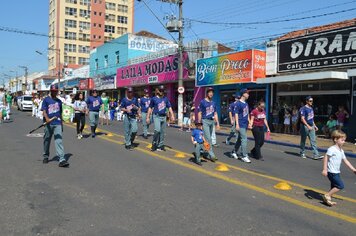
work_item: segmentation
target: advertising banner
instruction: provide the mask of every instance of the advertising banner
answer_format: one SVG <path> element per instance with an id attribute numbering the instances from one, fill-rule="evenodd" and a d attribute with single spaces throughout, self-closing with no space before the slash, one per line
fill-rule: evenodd
<path id="1" fill-rule="evenodd" d="M 176 48 L 179 46 L 178 45 L 172 42 L 167 40 L 151 38 L 147 37 L 134 35 L 130 34 L 128 37 L 128 48 L 132 50 L 136 50 L 152 52 L 156 52 L 170 48 Z"/>
<path id="2" fill-rule="evenodd" d="M 201 59 L 197 60 L 196 67 L 196 86 L 220 85 L 240 83 L 246 83 L 255 82 L 257 78 L 261 78 L 265 77 L 265 71 L 266 55 L 264 51 L 254 50 L 247 50 L 249 51 L 238 52 L 230 54 L 214 57 Z"/>
<path id="3" fill-rule="evenodd" d="M 310 34 L 302 37 L 284 40 L 278 42 L 278 72 L 288 72 L 295 71 L 312 70 L 324 68 L 341 67 L 349 67 L 356 64 L 356 26 L 326 31 L 319 33 Z"/>
<path id="4" fill-rule="evenodd" d="M 117 81 L 117 87 L 123 87 L 139 85 L 157 84 L 158 83 L 177 81 L 178 79 L 178 66 L 179 60 L 178 55 L 171 55 L 169 56 L 137 64 L 124 67 L 117 70 L 116 83 Z M 184 53 L 183 56 L 184 65 L 183 70 L 183 79 L 188 78 L 188 68 L 187 70 L 188 58 L 187 53 Z"/>
<path id="5" fill-rule="evenodd" d="M 73 107 L 66 105 L 62 105 L 62 111 L 63 109 L 62 118 L 64 122 L 69 122 L 71 117 L 72 116 L 74 111 L 73 108 Z"/>

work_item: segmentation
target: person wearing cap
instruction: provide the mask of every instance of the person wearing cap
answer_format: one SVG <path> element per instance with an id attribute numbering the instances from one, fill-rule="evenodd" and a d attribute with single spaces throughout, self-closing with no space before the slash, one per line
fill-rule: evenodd
<path id="1" fill-rule="evenodd" d="M 213 146 L 212 139 L 213 129 L 216 122 L 217 129 L 221 128 L 220 127 L 217 114 L 215 101 L 213 101 L 214 89 L 211 87 L 209 87 L 206 92 L 206 98 L 205 98 L 200 102 L 199 107 L 198 118 L 198 122 L 203 124 L 203 129 L 204 137 L 210 145 L 209 155 L 212 162 L 216 161 L 217 159 L 213 151 Z"/>
<path id="2" fill-rule="evenodd" d="M 229 111 L 229 116 L 231 124 L 230 134 L 229 135 L 226 139 L 225 143 L 228 145 L 230 145 L 230 141 L 235 135 L 236 137 L 236 130 L 235 113 L 235 108 L 241 96 L 240 93 L 236 92 L 235 95 L 234 101 L 233 102 L 229 104 L 228 113 Z"/>
<path id="3" fill-rule="evenodd" d="M 194 157 L 195 157 L 194 161 L 196 164 L 202 166 L 200 158 L 201 153 L 204 149 L 203 146 L 204 142 L 206 142 L 202 128 L 202 123 L 197 122 L 195 125 L 196 128 L 192 130 L 192 133 L 191 140 L 195 148 Z"/>
<path id="4" fill-rule="evenodd" d="M 249 97 L 249 90 L 245 88 L 240 90 L 241 97 L 239 101 L 237 103 L 235 107 L 235 118 L 236 124 L 237 140 L 235 144 L 234 148 L 231 154 L 232 158 L 239 159 L 237 152 L 238 152 L 241 147 L 242 156 L 241 159 L 242 161 L 247 163 L 251 163 L 251 162 L 248 156 L 247 149 L 247 129 L 251 129 L 252 128 L 252 124 L 250 122 L 249 111 L 249 107 L 246 101 Z"/>
<path id="5" fill-rule="evenodd" d="M 125 143 L 125 148 L 128 150 L 132 150 L 133 146 L 133 142 L 136 136 L 138 127 L 137 126 L 137 114 L 140 118 L 141 115 L 138 101 L 136 97 L 134 97 L 133 88 L 129 87 L 126 92 L 126 97 L 122 99 L 120 107 L 121 109 L 124 113 L 124 121 Z"/>
<path id="6" fill-rule="evenodd" d="M 164 91 L 165 87 L 162 85 L 155 89 L 156 95 L 152 98 L 150 103 L 146 120 L 146 123 L 149 123 L 151 115 L 153 114 L 154 128 L 154 133 L 152 143 L 151 151 L 165 151 L 164 141 L 165 135 L 165 131 L 167 124 L 167 108 L 170 115 L 171 122 L 174 122 L 175 118 L 170 102 L 166 96 L 164 96 Z"/>
<path id="7" fill-rule="evenodd" d="M 98 124 L 99 118 L 99 113 L 102 103 L 101 97 L 98 96 L 97 91 L 98 90 L 93 90 L 92 93 L 92 95 L 87 98 L 86 102 L 88 106 L 89 112 L 89 118 L 91 129 L 91 134 L 92 138 L 95 138 L 96 134 L 96 129 Z"/>
<path id="8" fill-rule="evenodd" d="M 307 96 L 306 99 L 306 105 L 300 108 L 300 120 L 301 124 L 300 131 L 301 135 L 300 148 L 300 155 L 302 158 L 306 158 L 305 152 L 305 148 L 306 138 L 308 137 L 310 141 L 311 146 L 313 150 L 313 159 L 321 159 L 324 157 L 323 156 L 319 154 L 316 142 L 316 131 L 318 131 L 318 127 L 315 125 L 314 120 L 314 112 L 312 107 L 313 105 L 313 99 L 311 96 Z"/>
<path id="9" fill-rule="evenodd" d="M 45 98 L 42 104 L 41 110 L 43 111 L 43 118 L 46 123 L 45 127 L 44 142 L 44 146 L 43 163 L 46 164 L 49 162 L 50 147 L 50 143 L 53 135 L 54 137 L 56 151 L 56 154 L 59 158 L 59 167 L 67 167 L 70 165 L 65 158 L 62 137 L 62 131 L 63 127 L 62 120 L 62 101 L 57 98 L 58 90 L 58 85 L 51 85 L 50 90 L 50 95 Z"/>
<path id="10" fill-rule="evenodd" d="M 140 100 L 140 105 L 139 103 L 141 110 L 142 119 L 143 133 L 143 138 L 147 139 L 148 137 L 148 132 L 149 126 L 151 122 L 151 121 L 148 123 L 146 122 L 147 114 L 151 100 L 151 99 L 149 96 L 149 91 L 148 89 L 144 89 L 144 95 Z"/>

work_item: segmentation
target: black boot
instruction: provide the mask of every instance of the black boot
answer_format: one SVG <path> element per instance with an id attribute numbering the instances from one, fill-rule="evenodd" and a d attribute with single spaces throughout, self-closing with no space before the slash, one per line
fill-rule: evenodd
<path id="1" fill-rule="evenodd" d="M 93 126 L 91 126 L 91 132 L 92 138 L 95 138 L 95 127 Z"/>
<path id="2" fill-rule="evenodd" d="M 131 134 L 131 136 L 130 141 L 132 146 L 134 146 L 133 141 L 134 143 L 135 138 L 137 133 L 135 132 Z"/>

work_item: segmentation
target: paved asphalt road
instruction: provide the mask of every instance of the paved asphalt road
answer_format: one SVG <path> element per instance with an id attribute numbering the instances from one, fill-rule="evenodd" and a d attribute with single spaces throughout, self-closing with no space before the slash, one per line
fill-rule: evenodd
<path id="1" fill-rule="evenodd" d="M 338 205 L 331 208 L 321 204 L 320 191 L 328 189 L 329 183 L 321 174 L 321 161 L 297 158 L 298 150 L 274 145 L 265 145 L 264 150 L 265 162 L 251 160 L 253 164 L 246 164 L 230 158 L 226 154 L 233 148 L 222 143 L 225 137 L 218 137 L 221 146 L 215 150 L 220 162 L 216 163 L 204 162 L 202 168 L 188 161 L 192 150 L 189 133 L 181 132 L 173 128 L 168 128 L 167 145 L 171 147 L 167 152 L 150 152 L 145 141 L 140 136 L 137 141 L 140 145 L 133 151 L 126 151 L 122 143 L 122 123 L 115 123 L 101 130 L 104 134 L 94 139 L 88 138 L 77 141 L 73 125 L 64 126 L 64 145 L 71 167 L 64 169 L 58 167 L 58 163 L 53 161 L 46 165 L 42 165 L 42 137 L 27 137 L 26 133 L 40 124 L 39 120 L 31 117 L 29 112 L 22 113 L 14 111 L 13 122 L 0 125 L 0 213 L 0 235 L 196 235 L 354 235 L 356 228 L 356 176 L 344 167 L 342 175 L 346 186 L 336 200 Z M 292 187 L 291 191 L 276 190 L 272 187 L 283 179 L 288 180 Z M 218 164 L 224 164 L 231 169 L 227 172 L 219 172 L 214 169 Z M 176 158 L 176 154 L 182 155 L 186 158 Z M 352 164 L 356 164 L 356 159 L 351 159 Z M 52 146 L 52 155 L 56 154 Z"/>

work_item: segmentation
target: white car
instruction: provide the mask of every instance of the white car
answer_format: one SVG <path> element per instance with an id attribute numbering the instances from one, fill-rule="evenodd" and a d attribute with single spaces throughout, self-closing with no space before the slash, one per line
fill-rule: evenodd
<path id="1" fill-rule="evenodd" d="M 20 97 L 19 97 L 17 101 L 18 106 L 18 110 L 24 111 L 25 110 L 32 110 L 33 105 L 32 96 L 28 95 L 24 95 Z"/>

